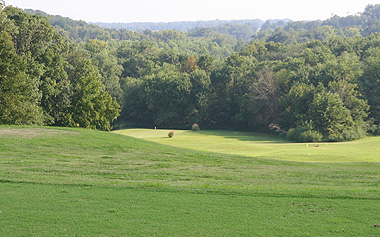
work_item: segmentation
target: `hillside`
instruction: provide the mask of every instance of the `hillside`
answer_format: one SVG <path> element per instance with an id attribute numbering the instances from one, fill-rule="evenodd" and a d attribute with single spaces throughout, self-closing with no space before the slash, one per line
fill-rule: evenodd
<path id="1" fill-rule="evenodd" d="M 230 193 L 253 195 L 280 195 L 299 197 L 324 197 L 339 198 L 343 197 L 360 198 L 380 198 L 379 192 L 372 192 L 378 185 L 376 176 L 369 175 L 378 168 L 378 163 L 339 163 L 335 164 L 301 163 L 271 160 L 267 158 L 240 156 L 197 151 L 172 147 L 111 133 L 85 129 L 68 129 L 49 127 L 38 127 L 0 126 L 0 134 L 1 162 L 0 173 L 1 183 L 33 183 L 65 185 L 90 185 L 106 187 L 145 188 L 176 191 Z M 337 172 L 345 174 L 337 179 L 331 179 Z M 351 183 L 361 183 L 361 192 Z M 318 184 L 318 191 L 308 192 Z"/>
<path id="2" fill-rule="evenodd" d="M 372 226 L 378 223 L 379 202 L 378 163 L 332 164 L 322 164 L 300 163 L 194 151 L 161 145 L 111 133 L 85 129 L 46 127 L 0 126 L 0 200 L 0 227 L 2 234 L 11 235 L 178 235 L 188 234 L 195 235 L 275 235 L 281 233 L 288 235 L 376 235 L 380 232 Z"/>

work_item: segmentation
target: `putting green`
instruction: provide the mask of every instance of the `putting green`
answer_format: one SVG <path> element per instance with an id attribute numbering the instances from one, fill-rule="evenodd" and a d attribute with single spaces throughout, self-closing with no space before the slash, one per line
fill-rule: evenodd
<path id="1" fill-rule="evenodd" d="M 380 162 L 380 137 L 368 137 L 357 141 L 334 143 L 293 143 L 286 140 L 282 140 L 275 136 L 264 134 L 249 132 L 214 130 L 206 130 L 195 132 L 188 130 L 176 130 L 173 138 L 169 138 L 167 134 L 171 130 L 159 129 L 124 129 L 113 131 L 116 133 L 168 145 L 192 149 L 228 154 L 233 154 L 289 161 L 308 162 L 346 163 L 365 162 Z"/>

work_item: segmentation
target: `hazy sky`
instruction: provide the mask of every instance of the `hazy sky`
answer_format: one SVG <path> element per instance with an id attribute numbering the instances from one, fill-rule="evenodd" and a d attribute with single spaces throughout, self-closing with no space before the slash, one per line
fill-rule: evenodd
<path id="1" fill-rule="evenodd" d="M 319 19 L 323 20 L 328 18 L 333 14 L 340 16 L 344 16 L 364 11 L 365 6 L 369 4 L 379 4 L 380 0 L 273 0 L 262 0 L 258 1 L 254 0 L 5 0 L 6 5 L 12 5 L 21 8 L 28 8 L 41 10 L 52 15 L 59 15 L 71 18 L 77 20 L 81 19 L 90 22 L 167 22 L 187 20 L 213 20 L 218 19 L 222 20 L 239 19 L 278 19 L 289 18 L 295 20 L 314 20 Z"/>

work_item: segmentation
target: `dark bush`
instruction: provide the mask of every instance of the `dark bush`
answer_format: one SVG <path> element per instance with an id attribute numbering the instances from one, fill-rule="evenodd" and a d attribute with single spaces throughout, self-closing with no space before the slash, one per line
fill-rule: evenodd
<path id="1" fill-rule="evenodd" d="M 298 141 L 298 138 L 303 131 L 304 133 L 304 129 L 300 127 L 296 127 L 298 128 L 293 128 L 289 129 L 286 135 L 286 139 L 296 141 Z"/>
<path id="2" fill-rule="evenodd" d="M 175 131 L 173 130 L 172 130 L 168 133 L 168 137 L 171 138 L 174 136 Z"/>

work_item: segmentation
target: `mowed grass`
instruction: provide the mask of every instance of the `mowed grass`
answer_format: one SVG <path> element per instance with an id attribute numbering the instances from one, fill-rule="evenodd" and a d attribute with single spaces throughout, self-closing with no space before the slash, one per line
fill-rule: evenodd
<path id="1" fill-rule="evenodd" d="M 290 236 L 339 236 L 343 235 L 378 236 L 380 232 L 374 225 L 380 223 L 379 164 L 375 162 L 355 163 L 317 163 L 297 162 L 197 151 L 158 144 L 112 133 L 81 129 L 71 129 L 40 127 L 0 126 L 0 234 L 5 235 L 129 235 L 146 236 L 155 235 L 164 236 L 201 235 L 223 236 L 238 235 L 275 236 L 281 235 Z"/>
<path id="2" fill-rule="evenodd" d="M 360 140 L 348 142 L 296 143 L 281 139 L 275 136 L 250 132 L 229 131 L 219 130 L 207 130 L 194 132 L 190 130 L 177 130 L 173 138 L 169 139 L 167 134 L 171 130 L 159 129 L 126 129 L 114 131 L 116 133 L 156 142 L 167 145 L 206 151 L 257 157 L 288 161 L 307 162 L 351 163 L 356 162 L 380 162 L 380 137 L 368 137 Z"/>
<path id="3" fill-rule="evenodd" d="M 272 197 L 260 197 L 240 195 L 201 194 L 183 192 L 160 192 L 149 190 L 79 186 L 1 183 L 0 228 L 1 236 L 78 236 L 155 236 L 261 236 L 378 236 L 380 232 L 373 224 L 379 222 L 380 205 L 378 200 L 364 200 L 308 198 Z"/>

